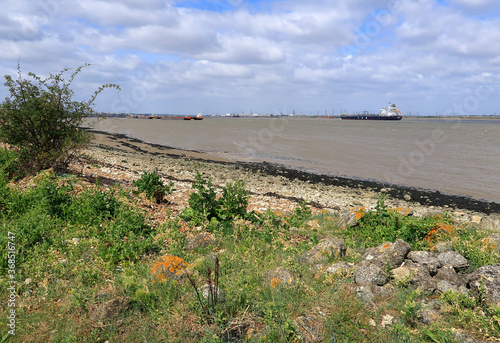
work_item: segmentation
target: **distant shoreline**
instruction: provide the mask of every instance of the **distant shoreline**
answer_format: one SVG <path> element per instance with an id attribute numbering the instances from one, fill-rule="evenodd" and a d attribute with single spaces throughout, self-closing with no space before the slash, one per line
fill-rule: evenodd
<path id="1" fill-rule="evenodd" d="M 320 184 L 344 187 L 355 190 L 369 190 L 382 194 L 384 193 L 396 199 L 408 199 L 423 206 L 433 206 L 474 211 L 489 214 L 495 213 L 500 214 L 500 204 L 483 200 L 460 195 L 446 194 L 439 191 L 386 183 L 380 181 L 318 174 L 303 171 L 279 164 L 262 162 L 246 162 L 229 160 L 224 158 L 210 155 L 200 151 L 192 150 L 184 150 L 162 145 L 149 143 L 123 134 L 110 133 L 86 128 L 91 133 L 95 134 L 94 144 L 111 149 L 127 149 L 128 151 L 155 156 L 162 155 L 178 159 L 183 159 L 188 161 L 213 163 L 219 165 L 236 166 L 247 171 L 263 173 L 272 176 L 280 176 L 292 180 L 297 180 L 314 184 Z"/>

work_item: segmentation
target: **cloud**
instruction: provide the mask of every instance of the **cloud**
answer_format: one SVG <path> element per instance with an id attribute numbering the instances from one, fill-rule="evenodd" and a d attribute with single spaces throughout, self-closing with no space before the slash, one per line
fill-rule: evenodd
<path id="1" fill-rule="evenodd" d="M 87 62 L 97 64 L 88 69 L 75 81 L 81 95 L 91 94 L 92 88 L 103 83 L 120 83 L 122 91 L 118 97 L 116 92 L 103 93 L 98 110 L 109 111 L 116 109 L 138 112 L 170 112 L 191 113 L 202 108 L 209 112 L 227 113 L 237 108 L 249 108 L 266 113 L 287 108 L 306 113 L 327 109 L 375 110 L 391 99 L 409 111 L 423 113 L 443 112 L 476 86 L 485 72 L 490 74 L 489 82 L 498 90 L 500 38 L 499 2 L 486 0 L 371 0 L 345 1 L 323 0 L 305 2 L 301 0 L 252 1 L 234 0 L 212 1 L 141 0 L 72 2 L 68 0 L 42 0 L 35 4 L 27 0 L 6 0 L 5 9 L 0 15 L 0 72 L 12 74 L 19 60 L 24 70 L 46 75 L 68 67 L 75 67 Z M 491 98 L 480 101 L 481 112 L 496 112 L 496 102 Z"/>

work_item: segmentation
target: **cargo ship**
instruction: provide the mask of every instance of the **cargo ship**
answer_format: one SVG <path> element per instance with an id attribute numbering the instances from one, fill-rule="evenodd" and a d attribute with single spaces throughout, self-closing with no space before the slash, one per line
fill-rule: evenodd
<path id="1" fill-rule="evenodd" d="M 396 106 L 396 105 L 389 102 L 388 106 L 381 109 L 380 114 L 370 113 L 367 111 L 357 114 L 342 114 L 340 119 L 347 120 L 401 120 L 402 118 L 401 112 Z"/>
<path id="2" fill-rule="evenodd" d="M 196 116 L 188 116 L 184 117 L 184 120 L 203 120 L 203 117 L 201 113 L 197 113 L 199 114 Z"/>

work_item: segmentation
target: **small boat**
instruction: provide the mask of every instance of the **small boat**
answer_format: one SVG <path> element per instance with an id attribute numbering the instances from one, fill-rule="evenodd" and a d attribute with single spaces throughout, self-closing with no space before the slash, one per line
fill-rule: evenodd
<path id="1" fill-rule="evenodd" d="M 396 105 L 389 102 L 388 106 L 381 109 L 380 114 L 370 113 L 367 111 L 362 112 L 358 114 L 345 114 L 341 115 L 341 119 L 346 120 L 401 120 L 402 118 L 401 112 L 396 106 Z"/>

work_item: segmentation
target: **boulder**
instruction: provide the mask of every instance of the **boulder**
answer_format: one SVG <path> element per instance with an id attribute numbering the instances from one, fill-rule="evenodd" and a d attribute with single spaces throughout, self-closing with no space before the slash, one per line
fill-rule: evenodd
<path id="1" fill-rule="evenodd" d="M 388 276 L 386 272 L 376 265 L 371 263 L 362 263 L 357 265 L 356 264 L 355 273 L 355 282 L 362 285 L 371 284 L 382 286 L 388 282 L 389 280 Z"/>
<path id="2" fill-rule="evenodd" d="M 159 257 L 160 258 L 151 269 L 152 277 L 158 281 L 163 282 L 171 279 L 175 280 L 179 280 L 183 278 L 187 275 L 187 268 L 189 267 L 189 263 L 178 257 L 173 255 L 167 255 Z"/>
<path id="3" fill-rule="evenodd" d="M 454 293 L 460 292 L 464 294 L 468 292 L 466 287 L 467 285 L 467 281 L 464 276 L 457 274 L 455 270 L 452 266 L 443 266 L 438 272 L 434 278 L 437 283 L 437 290 L 442 293 L 449 292 L 456 292 Z"/>
<path id="4" fill-rule="evenodd" d="M 437 258 L 435 254 L 425 251 L 412 251 L 408 253 L 407 258 L 412 261 L 426 267 L 430 275 L 432 276 L 436 274 L 441 266 L 441 264 Z"/>
<path id="5" fill-rule="evenodd" d="M 450 241 L 442 241 L 444 242 L 439 242 L 432 246 L 431 251 L 436 254 L 438 254 L 448 252 L 452 250 L 453 248 L 452 242 Z"/>
<path id="6" fill-rule="evenodd" d="M 459 254 L 458 252 L 454 251 L 450 251 L 439 254 L 437 258 L 443 266 L 450 266 L 454 268 L 457 272 L 465 269 L 469 267 L 469 264 L 466 258 Z"/>
<path id="7" fill-rule="evenodd" d="M 200 233 L 192 237 L 187 238 L 186 248 L 188 251 L 192 251 L 197 249 L 204 248 L 212 246 L 216 246 L 217 243 L 214 237 L 209 233 Z"/>
<path id="8" fill-rule="evenodd" d="M 98 304 L 89 310 L 89 317 L 90 321 L 102 326 L 106 323 L 111 321 L 117 318 L 119 314 L 125 312 L 129 308 L 130 304 L 130 300 L 126 298 L 122 297 L 118 297 L 104 303 Z"/>
<path id="9" fill-rule="evenodd" d="M 345 256 L 346 251 L 346 247 L 344 241 L 336 238 L 328 238 L 320 241 L 320 243 L 313 247 L 313 248 L 299 257 L 300 261 L 305 263 L 312 264 L 318 264 L 327 263 L 330 258 L 339 259 Z"/>
<path id="10" fill-rule="evenodd" d="M 368 248 L 365 252 L 362 257 L 362 261 L 377 265 L 380 268 L 384 270 L 388 267 L 391 269 L 399 267 L 404 261 L 407 255 L 410 251 L 410 245 L 402 240 L 398 239 L 393 243 L 388 242 L 380 245 L 374 248 Z"/>
<path id="11" fill-rule="evenodd" d="M 496 307 L 500 306 L 500 264 L 494 264 L 496 265 L 485 266 L 478 269 L 469 275 L 468 280 L 468 285 L 473 295 L 479 296 L 481 292 L 481 287 L 484 291 L 485 301 L 489 304 Z"/>
<path id="12" fill-rule="evenodd" d="M 323 342 L 322 335 L 321 336 L 322 323 L 318 320 L 310 316 L 303 315 L 296 318 L 293 322 L 294 326 L 299 330 L 298 337 L 300 342 L 309 343 L 316 343 Z"/>
<path id="13" fill-rule="evenodd" d="M 271 286 L 271 288 L 275 288 L 282 287 L 289 285 L 295 282 L 295 278 L 294 274 L 282 267 L 279 267 L 265 272 L 263 276 L 265 285 Z"/>
<path id="14" fill-rule="evenodd" d="M 393 278 L 403 284 L 407 284 L 414 285 L 419 289 L 424 292 L 431 293 L 435 291 L 436 287 L 436 282 L 430 275 L 428 269 L 424 266 L 420 264 L 408 260 L 400 267 L 396 268 L 391 271 Z"/>

